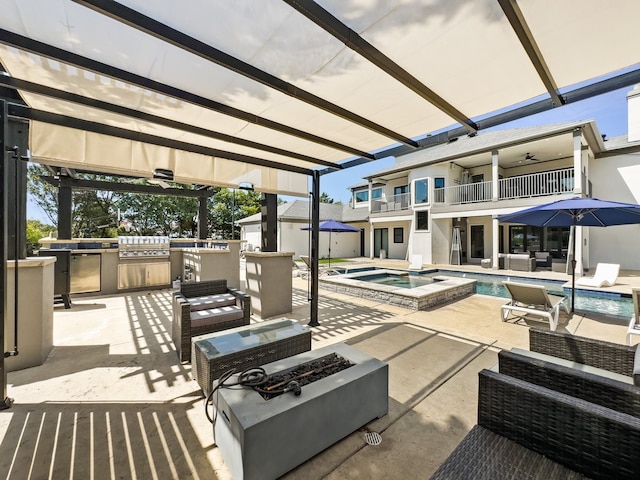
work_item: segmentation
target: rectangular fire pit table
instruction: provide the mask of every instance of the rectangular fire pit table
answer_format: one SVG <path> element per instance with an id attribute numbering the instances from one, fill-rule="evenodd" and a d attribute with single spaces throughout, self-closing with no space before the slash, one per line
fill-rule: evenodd
<path id="1" fill-rule="evenodd" d="M 210 393 L 213 381 L 218 379 L 222 374 L 231 369 L 235 369 L 238 373 L 250 367 L 255 367 L 311 350 L 311 332 L 309 328 L 289 319 L 277 319 L 230 329 L 210 334 L 193 337 L 192 342 L 192 374 L 206 396 Z"/>
<path id="2" fill-rule="evenodd" d="M 234 480 L 272 480 L 281 476 L 369 422 L 388 413 L 388 364 L 343 343 L 338 343 L 283 359 L 263 366 L 268 375 L 287 372 L 309 362 L 314 362 L 328 355 L 335 354 L 349 361 L 352 366 L 302 386 L 298 396 L 292 390 L 267 401 L 254 389 L 236 387 L 228 388 L 219 388 L 213 398 L 218 414 L 214 428 L 215 442 Z M 236 381 L 238 376 L 232 376 L 230 382 Z"/>

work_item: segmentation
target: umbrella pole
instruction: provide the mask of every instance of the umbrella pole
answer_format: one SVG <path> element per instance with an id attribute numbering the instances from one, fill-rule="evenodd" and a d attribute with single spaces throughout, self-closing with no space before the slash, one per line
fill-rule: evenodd
<path id="1" fill-rule="evenodd" d="M 574 313 L 575 299 L 575 280 L 576 258 L 575 259 L 576 253 L 576 222 L 574 217 L 573 231 L 572 240 L 572 257 L 571 261 L 572 275 L 572 292 L 571 311 L 572 315 Z"/>
<path id="2" fill-rule="evenodd" d="M 329 232 L 329 239 L 328 258 L 328 267 L 330 270 L 331 264 L 331 229 Z"/>

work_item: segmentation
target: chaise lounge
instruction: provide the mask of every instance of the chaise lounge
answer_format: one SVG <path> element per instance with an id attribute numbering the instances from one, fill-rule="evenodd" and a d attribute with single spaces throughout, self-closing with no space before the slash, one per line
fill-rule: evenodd
<path id="1" fill-rule="evenodd" d="M 632 290 L 632 295 L 633 301 L 634 311 L 629 324 L 626 337 L 628 346 L 631 345 L 632 339 L 632 335 L 640 335 L 640 287 L 633 287 Z"/>
<path id="2" fill-rule="evenodd" d="M 556 330 L 558 323 L 559 309 L 562 306 L 567 314 L 570 312 L 565 302 L 567 296 L 561 296 L 548 294 L 544 285 L 538 285 L 504 281 L 503 283 L 511 297 L 511 301 L 501 307 L 502 316 L 502 320 L 506 321 L 510 313 L 517 312 L 529 315 L 538 316 L 548 319 L 550 323 L 550 327 L 552 331 Z"/>
<path id="3" fill-rule="evenodd" d="M 225 279 L 212 280 L 188 283 L 183 283 L 179 292 L 174 293 L 173 307 L 172 337 L 180 362 L 191 362 L 191 337 L 210 333 L 250 324 L 251 304 L 250 297 L 242 291 L 228 287 Z"/>
<path id="4" fill-rule="evenodd" d="M 583 286 L 599 288 L 604 286 L 608 287 L 614 285 L 619 273 L 620 265 L 618 264 L 598 263 L 594 275 L 591 277 L 583 277 L 576 279 L 575 284 L 579 286 Z"/>

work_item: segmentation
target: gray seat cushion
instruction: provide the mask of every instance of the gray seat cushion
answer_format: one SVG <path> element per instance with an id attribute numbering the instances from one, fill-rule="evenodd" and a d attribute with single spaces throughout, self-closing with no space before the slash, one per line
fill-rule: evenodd
<path id="1" fill-rule="evenodd" d="M 197 327 L 235 320 L 243 318 L 243 310 L 239 307 L 234 305 L 232 306 L 226 306 L 218 308 L 208 309 L 191 312 L 190 317 L 192 327 Z"/>
<path id="2" fill-rule="evenodd" d="M 195 311 L 234 305 L 236 304 L 236 298 L 234 295 L 227 293 L 217 294 L 196 297 L 192 297 L 187 299 L 189 303 L 191 311 Z"/>

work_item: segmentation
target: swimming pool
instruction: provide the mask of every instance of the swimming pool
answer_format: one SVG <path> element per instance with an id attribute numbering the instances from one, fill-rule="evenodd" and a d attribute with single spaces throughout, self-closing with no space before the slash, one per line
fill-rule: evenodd
<path id="1" fill-rule="evenodd" d="M 433 278 L 442 275 L 476 280 L 476 293 L 486 295 L 503 298 L 509 298 L 506 288 L 501 284 L 505 280 L 510 279 L 523 282 L 544 285 L 551 294 L 571 296 L 571 289 L 562 286 L 567 282 L 563 281 L 523 277 L 513 277 L 502 275 L 485 274 L 442 269 L 438 270 L 434 269 L 423 271 L 409 271 L 386 269 L 396 274 L 387 274 L 383 276 L 383 269 L 371 266 L 367 267 L 343 268 L 341 273 L 348 274 L 358 273 L 357 280 L 380 285 L 409 289 L 431 284 Z M 605 292 L 577 289 L 575 296 L 575 310 L 580 311 L 593 312 L 628 319 L 633 315 L 633 302 L 631 296 L 612 292 Z"/>
<path id="2" fill-rule="evenodd" d="M 504 298 L 510 298 L 505 288 L 501 282 L 508 279 L 544 285 L 551 294 L 571 296 L 571 289 L 562 287 L 567 282 L 533 278 L 511 277 L 500 275 L 487 275 L 446 270 L 430 270 L 430 271 L 416 273 L 420 276 L 428 276 L 443 275 L 475 279 L 477 280 L 475 293 Z M 630 318 L 633 314 L 633 302 L 631 297 L 611 292 L 602 292 L 577 289 L 575 295 L 575 310 L 602 313 L 613 316 Z"/>

